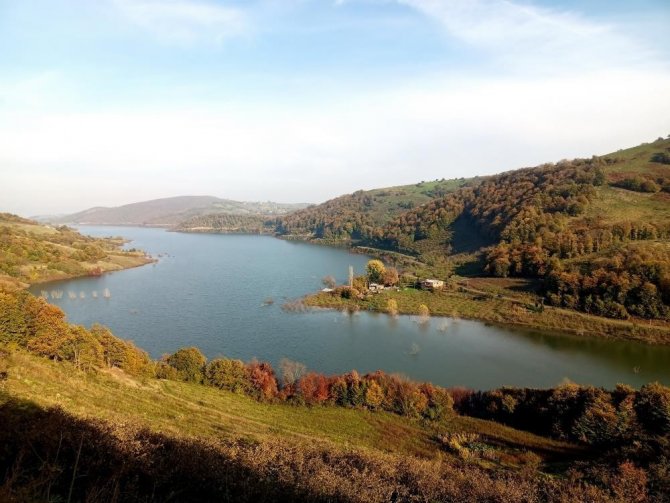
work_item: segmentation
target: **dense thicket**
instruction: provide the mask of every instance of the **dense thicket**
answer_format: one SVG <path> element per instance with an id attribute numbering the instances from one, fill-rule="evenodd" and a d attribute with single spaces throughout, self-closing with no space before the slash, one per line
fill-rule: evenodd
<path id="1" fill-rule="evenodd" d="M 389 375 L 379 371 L 361 376 L 355 371 L 343 375 L 329 376 L 306 371 L 304 366 L 288 361 L 282 363 L 282 376 L 278 376 L 270 363 L 253 360 L 249 363 L 223 358 L 210 361 L 196 348 L 183 348 L 155 363 L 131 343 L 117 338 L 106 328 L 95 324 L 90 330 L 66 322 L 64 314 L 59 308 L 25 292 L 15 294 L 0 293 L 0 342 L 8 347 L 17 346 L 47 358 L 73 362 L 79 369 L 88 370 L 103 367 L 117 367 L 133 375 L 154 376 L 203 384 L 234 392 L 247 394 L 263 401 L 283 401 L 309 405 L 326 404 L 388 411 L 405 416 L 440 421 L 454 412 L 454 401 L 449 390 L 427 383 L 420 384 L 396 375 Z M 567 385 L 553 390 L 528 390 L 506 389 L 458 397 L 458 410 L 464 413 L 509 424 L 541 434 L 594 444 L 621 443 L 642 430 L 650 435 L 667 436 L 670 432 L 670 390 L 659 385 L 648 385 L 638 392 L 621 386 L 611 393 L 598 388 L 585 388 L 574 385 Z M 587 428 L 599 428 L 596 432 Z"/>
<path id="2" fill-rule="evenodd" d="M 282 217 L 278 221 L 276 230 L 279 234 L 337 241 L 343 240 L 347 241 L 351 240 L 364 243 L 382 238 L 384 224 L 396 216 L 434 199 L 442 198 L 467 182 L 464 180 L 422 182 L 415 185 L 368 191 L 359 191 L 330 200 L 322 204 L 304 209 Z"/>

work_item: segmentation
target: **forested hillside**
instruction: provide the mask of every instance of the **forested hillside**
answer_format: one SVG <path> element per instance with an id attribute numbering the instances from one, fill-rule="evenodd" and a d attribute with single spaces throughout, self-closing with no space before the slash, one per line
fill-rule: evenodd
<path id="1" fill-rule="evenodd" d="M 278 219 L 276 230 L 279 235 L 299 236 L 310 239 L 323 239 L 333 242 L 366 242 L 381 237 L 383 226 L 396 216 L 453 192 L 476 181 L 460 179 L 423 182 L 411 185 L 357 192 L 330 200 L 322 204 L 294 212 Z"/>
<path id="2" fill-rule="evenodd" d="M 479 262 L 473 274 L 500 277 L 540 278 L 545 300 L 550 304 L 616 318 L 640 317 L 666 319 L 670 313 L 670 168 L 668 162 L 670 139 L 659 139 L 651 143 L 605 156 L 563 161 L 509 172 L 461 184 L 459 188 L 414 208 L 395 211 L 388 222 L 371 219 L 354 205 L 346 205 L 351 211 L 343 212 L 341 201 L 359 201 L 364 195 L 346 196 L 283 218 L 278 229 L 281 234 L 297 234 L 316 238 L 327 237 L 350 238 L 363 245 L 396 251 L 416 257 L 428 264 L 438 265 L 458 254 L 469 254 L 471 262 Z M 375 207 L 375 198 L 369 198 L 369 206 Z"/>
<path id="3" fill-rule="evenodd" d="M 276 218 L 270 216 L 256 215 L 211 214 L 192 217 L 182 222 L 173 228 L 173 230 L 184 232 L 240 233 L 253 234 L 273 234 L 276 226 Z"/>
<path id="4" fill-rule="evenodd" d="M 28 284 L 85 275 L 98 275 L 107 271 L 118 270 L 145 264 L 152 260 L 142 252 L 121 250 L 124 241 L 120 238 L 99 239 L 87 236 L 65 226 L 54 227 L 41 225 L 36 222 L 5 213 L 0 213 L 0 290 L 7 288 L 11 289 L 24 287 Z"/>

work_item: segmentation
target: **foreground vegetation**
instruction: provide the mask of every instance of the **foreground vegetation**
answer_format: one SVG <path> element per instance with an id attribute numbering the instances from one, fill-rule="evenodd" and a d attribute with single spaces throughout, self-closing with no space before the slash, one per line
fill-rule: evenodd
<path id="1" fill-rule="evenodd" d="M 87 275 L 99 275 L 106 272 L 119 270 L 151 263 L 152 259 L 146 256 L 143 252 L 122 250 L 123 238 L 110 238 L 102 239 L 85 236 L 65 226 L 55 227 L 40 225 L 33 221 L 2 212 L 0 216 L 0 290 L 24 288 L 31 284 Z"/>
<path id="2" fill-rule="evenodd" d="M 98 325 L 88 329 L 68 324 L 61 310 L 24 292 L 0 294 L 0 446 L 0 498 L 10 501 L 148 501 L 190 501 L 213 500 L 248 501 L 473 501 L 667 501 L 670 478 L 670 389 L 653 383 L 637 391 L 622 385 L 611 391 L 568 384 L 551 390 L 505 389 L 478 393 L 462 389 L 445 389 L 384 374 L 325 376 L 308 371 L 296 362 L 283 362 L 281 378 L 268 363 L 217 359 L 208 362 L 196 348 L 186 348 L 157 361 Z"/>

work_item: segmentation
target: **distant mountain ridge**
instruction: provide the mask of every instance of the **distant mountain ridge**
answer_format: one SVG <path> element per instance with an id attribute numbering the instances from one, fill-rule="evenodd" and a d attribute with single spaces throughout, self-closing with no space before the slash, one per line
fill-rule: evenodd
<path id="1" fill-rule="evenodd" d="M 280 216 L 308 207 L 308 203 L 243 202 L 220 198 L 212 196 L 178 196 L 128 204 L 116 207 L 94 207 L 70 215 L 37 217 L 40 221 L 58 224 L 124 225 L 173 226 L 191 218 L 206 214 L 249 215 Z"/>

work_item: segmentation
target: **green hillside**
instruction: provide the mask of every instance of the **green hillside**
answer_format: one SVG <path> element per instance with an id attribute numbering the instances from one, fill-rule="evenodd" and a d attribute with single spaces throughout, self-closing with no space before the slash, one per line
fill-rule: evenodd
<path id="1" fill-rule="evenodd" d="M 208 233 L 234 233 L 257 234 L 273 234 L 276 224 L 276 218 L 268 215 L 247 215 L 225 214 L 207 214 L 193 217 L 181 222 L 172 228 L 172 230 L 183 232 Z"/>
<path id="2" fill-rule="evenodd" d="M 455 191 L 464 186 L 477 183 L 477 179 L 443 180 L 428 182 L 421 182 L 417 184 L 364 191 L 360 191 L 333 199 L 321 204 L 307 208 L 279 218 L 276 230 L 278 234 L 285 236 L 296 236 L 307 239 L 318 239 L 336 243 L 341 242 L 364 243 L 379 237 L 382 227 L 397 216 Z"/>

